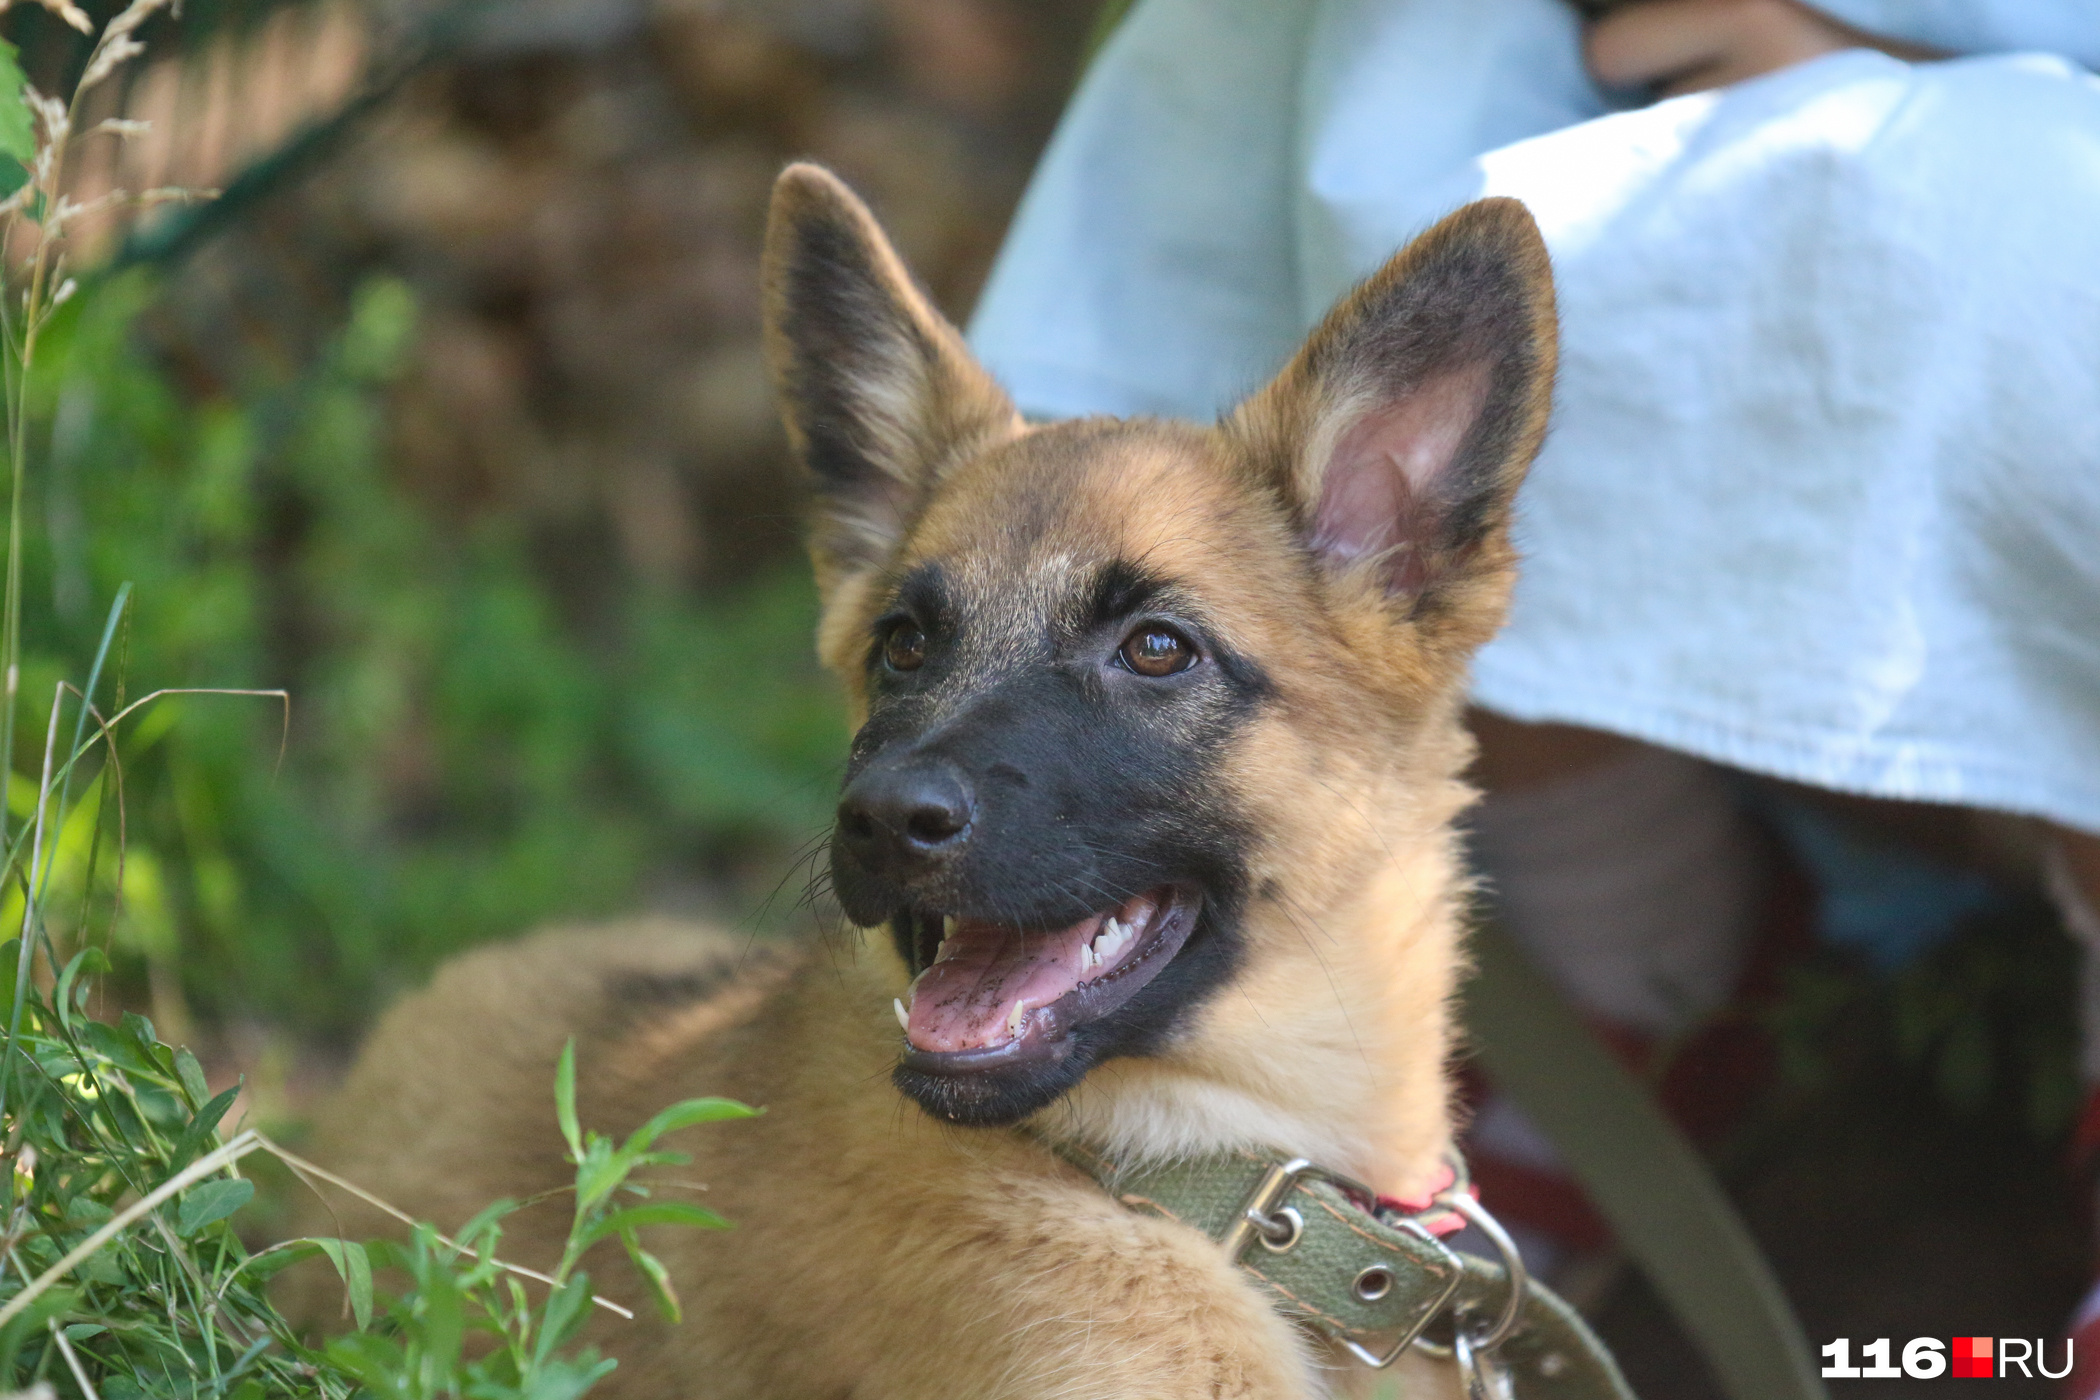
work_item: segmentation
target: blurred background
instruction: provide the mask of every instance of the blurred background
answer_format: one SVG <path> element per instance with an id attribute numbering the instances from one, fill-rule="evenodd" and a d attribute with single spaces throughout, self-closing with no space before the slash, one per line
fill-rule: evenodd
<path id="1" fill-rule="evenodd" d="M 89 114 L 152 122 L 133 140 L 87 145 L 70 178 L 83 202 L 112 187 L 224 188 L 214 203 L 171 204 L 135 226 L 84 221 L 75 240 L 81 287 L 50 326 L 30 388 L 22 724 L 9 799 L 18 818 L 34 807 L 45 705 L 58 677 L 84 675 L 119 585 L 136 587 L 110 666 L 128 697 L 169 686 L 284 688 L 291 702 L 201 695 L 148 710 L 122 743 L 125 834 L 117 901 L 83 800 L 61 834 L 50 914 L 60 938 L 107 944 L 115 967 L 101 995 L 200 1049 L 215 1082 L 245 1073 L 253 1112 L 291 1125 L 340 1069 L 372 1011 L 456 950 L 542 923 L 647 907 L 719 917 L 762 937 L 814 919 L 802 896 L 845 750 L 841 708 L 810 655 L 815 603 L 799 547 L 798 494 L 759 360 L 756 261 L 770 179 L 788 158 L 818 158 L 864 192 L 940 305 L 963 318 L 1103 16 L 1099 0 L 195 0 L 140 31 L 148 50 Z M 1958 932 L 1895 968 L 1810 937 L 1735 1015 L 1769 1057 L 1759 1110 L 1710 1149 L 1802 1306 L 1811 1336 L 2060 1335 L 2086 1252 L 2060 1159 L 2077 1101 L 2069 946 L 2034 891 L 1967 869 L 1974 905 Z M 1593 1279 L 1587 1298 L 1649 1397 L 1718 1394 L 1639 1279 L 1620 1267 Z M 53 3 L 5 15 L 30 80 L 55 90 L 86 51 Z M 1896 840 L 1889 860 L 1942 862 L 1930 840 Z"/>
<path id="2" fill-rule="evenodd" d="M 865 191 L 938 301 L 963 315 L 1074 76 L 1092 0 L 564 0 L 432 6 L 201 2 L 144 30 L 149 56 L 101 105 L 153 127 L 132 142 L 87 144 L 77 188 L 232 187 L 216 204 L 173 209 L 123 243 L 116 228 L 83 230 L 75 259 L 103 267 L 39 349 L 49 467 L 31 482 L 25 694 L 46 696 L 58 673 L 82 674 L 118 584 L 138 586 L 120 657 L 130 693 L 172 685 L 285 687 L 291 708 L 214 697 L 159 708 L 128 746 L 126 890 L 113 926 L 117 981 L 173 1035 L 340 1047 L 385 996 L 470 943 L 549 920 L 651 905 L 775 924 L 796 914 L 795 859 L 827 821 L 844 740 L 838 703 L 809 656 L 814 603 L 799 545 L 799 499 L 759 357 L 756 262 L 771 179 L 790 157 L 820 158 Z M 80 59 L 78 37 L 52 13 L 19 6 L 10 17 L 32 83 Z"/>

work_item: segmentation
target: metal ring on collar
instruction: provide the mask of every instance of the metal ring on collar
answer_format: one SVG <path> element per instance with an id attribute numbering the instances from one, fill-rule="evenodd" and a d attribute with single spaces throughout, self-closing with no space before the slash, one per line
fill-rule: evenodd
<path id="1" fill-rule="evenodd" d="M 1515 1400 L 1510 1391 L 1508 1376 L 1488 1349 L 1476 1351 L 1470 1346 L 1464 1332 L 1455 1334 L 1451 1350 L 1457 1359 L 1466 1400 Z"/>
<path id="2" fill-rule="evenodd" d="M 1482 1231 L 1494 1245 L 1504 1266 L 1509 1288 L 1502 1310 L 1494 1325 L 1477 1336 L 1458 1335 L 1464 1343 L 1463 1351 L 1471 1355 L 1489 1353 L 1509 1336 L 1519 1320 L 1529 1289 L 1528 1271 L 1514 1242 L 1496 1219 L 1467 1192 L 1454 1188 L 1435 1197 L 1435 1202 L 1453 1210 Z M 1461 1349 L 1417 1337 L 1412 1345 L 1436 1359 L 1449 1359 L 1459 1354 Z"/>
<path id="3" fill-rule="evenodd" d="M 1444 1193 L 1435 1199 L 1465 1217 L 1468 1222 L 1481 1230 L 1495 1246 L 1505 1268 L 1509 1289 L 1501 1314 L 1494 1325 L 1485 1333 L 1469 1340 L 1476 1351 L 1491 1350 L 1502 1343 L 1515 1328 L 1525 1303 L 1529 1284 L 1528 1271 L 1514 1242 L 1500 1224 L 1469 1193 L 1453 1191 Z"/>

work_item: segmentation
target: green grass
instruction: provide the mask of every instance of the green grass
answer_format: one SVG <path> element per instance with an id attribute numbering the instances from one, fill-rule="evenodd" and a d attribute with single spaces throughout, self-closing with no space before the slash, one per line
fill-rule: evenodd
<path id="1" fill-rule="evenodd" d="M 0 948 L 0 996 L 23 1007 L 0 1061 L 8 1097 L 0 1115 L 11 1164 L 0 1231 L 0 1376 L 12 1392 L 43 1382 L 79 1400 L 266 1400 L 294 1396 L 469 1400 L 576 1400 L 615 1365 L 575 1339 L 591 1307 L 620 1308 L 595 1297 L 581 1261 L 593 1244 L 617 1239 L 668 1318 L 679 1311 L 663 1266 L 639 1244 L 641 1226 L 725 1229 L 729 1223 L 691 1203 L 655 1199 L 628 1178 L 640 1168 L 689 1160 L 657 1146 L 665 1133 L 753 1114 L 733 1101 L 701 1098 L 668 1106 L 622 1143 L 577 1129 L 572 1052 L 564 1051 L 550 1103 L 576 1168 L 571 1236 L 551 1274 L 523 1270 L 500 1259 L 503 1222 L 521 1203 L 495 1201 L 451 1238 L 413 1222 L 404 1240 L 295 1239 L 250 1253 L 233 1224 L 256 1191 L 239 1166 L 251 1153 L 274 1153 L 303 1173 L 319 1169 L 253 1131 L 220 1131 L 237 1090 L 211 1095 L 196 1058 L 161 1042 L 148 1020 L 128 1013 L 113 1027 L 86 1014 L 101 954 L 86 950 L 61 971 L 50 999 L 14 980 L 18 942 Z M 352 1328 L 324 1342 L 300 1336 L 268 1301 L 267 1282 L 280 1269 L 312 1256 L 328 1259 L 344 1286 Z M 388 1269 L 405 1283 L 393 1293 L 374 1287 Z"/>

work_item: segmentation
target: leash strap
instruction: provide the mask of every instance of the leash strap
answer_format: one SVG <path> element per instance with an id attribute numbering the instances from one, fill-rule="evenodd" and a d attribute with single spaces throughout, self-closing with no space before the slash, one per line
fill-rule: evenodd
<path id="1" fill-rule="evenodd" d="M 1172 1162 L 1119 1164 L 1089 1147 L 1060 1142 L 1046 1144 L 1132 1210 L 1185 1224 L 1213 1240 L 1268 1293 L 1274 1305 L 1375 1368 L 1389 1365 L 1411 1346 L 1459 1362 L 1474 1400 L 1635 1400 L 1611 1357 L 1573 1308 L 1536 1282 L 1518 1281 L 1518 1307 L 1510 1313 L 1511 1277 L 1505 1265 L 1449 1249 L 1438 1237 L 1458 1214 L 1498 1236 L 1501 1230 L 1472 1201 L 1461 1178 L 1420 1212 L 1402 1214 L 1361 1184 L 1304 1160 L 1248 1151 Z"/>

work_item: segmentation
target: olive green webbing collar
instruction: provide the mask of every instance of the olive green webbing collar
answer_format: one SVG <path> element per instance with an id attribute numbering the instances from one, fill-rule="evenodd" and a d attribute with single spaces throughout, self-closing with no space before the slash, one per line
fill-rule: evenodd
<path id="1" fill-rule="evenodd" d="M 1499 1226 L 1473 1200 L 1461 1178 L 1424 1212 L 1408 1215 L 1346 1176 L 1279 1154 L 1243 1151 L 1161 1163 L 1119 1163 L 1087 1147 L 1045 1140 L 1052 1151 L 1085 1172 L 1126 1207 L 1200 1230 L 1261 1285 L 1277 1308 L 1375 1368 L 1389 1365 L 1411 1346 L 1439 1357 L 1457 1357 L 1473 1400 L 1634 1400 L 1613 1359 L 1575 1311 L 1543 1286 L 1528 1280 Z M 1427 1226 L 1452 1211 L 1481 1227 L 1516 1266 L 1514 1301 L 1509 1267 L 1448 1248 Z"/>

